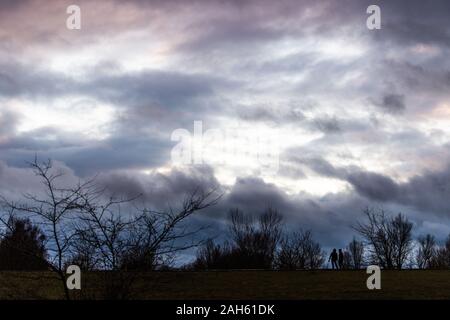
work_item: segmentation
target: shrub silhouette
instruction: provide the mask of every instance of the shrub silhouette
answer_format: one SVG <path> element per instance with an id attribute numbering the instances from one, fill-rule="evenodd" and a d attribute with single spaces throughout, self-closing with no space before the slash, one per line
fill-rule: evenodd
<path id="1" fill-rule="evenodd" d="M 45 236 L 38 227 L 33 225 L 29 219 L 24 219 L 10 218 L 8 222 L 7 221 L 8 228 L 1 241 L 0 242 L 0 270 L 14 270 L 18 271 L 25 270 L 47 270 L 48 266 L 47 259 L 46 261 L 47 253 L 45 247 Z"/>

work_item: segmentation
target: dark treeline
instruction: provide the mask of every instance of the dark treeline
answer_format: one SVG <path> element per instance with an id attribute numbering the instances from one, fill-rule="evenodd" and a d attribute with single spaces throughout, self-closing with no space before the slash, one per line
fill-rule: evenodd
<path id="1" fill-rule="evenodd" d="M 228 217 L 228 240 L 218 243 L 211 239 L 202 239 L 202 227 L 192 229 L 187 222 L 192 215 L 217 203 L 220 197 L 215 190 L 205 191 L 194 190 L 177 209 L 170 208 L 165 211 L 138 209 L 131 204 L 135 199 L 119 199 L 105 196 L 105 192 L 92 180 L 68 187 L 59 185 L 62 174 L 53 169 L 50 161 L 39 165 L 36 159 L 30 166 L 42 181 L 43 191 L 37 195 L 25 194 L 23 202 L 14 202 L 2 197 L 2 205 L 0 241 L 0 270 L 51 270 L 59 276 L 67 296 L 69 296 L 65 284 L 67 266 L 73 264 L 80 266 L 82 270 L 115 270 L 122 277 L 122 271 L 148 271 L 173 267 L 173 262 L 180 251 L 197 248 L 197 255 L 194 261 L 184 266 L 184 270 L 244 269 L 310 270 L 329 267 L 327 263 L 328 254 L 315 239 L 312 231 L 289 225 L 289 232 L 282 215 L 276 208 L 265 208 L 257 215 L 250 215 L 238 209 L 231 210 Z M 359 269 L 369 264 L 375 264 L 387 269 L 422 268 L 450 268 L 450 235 L 444 245 L 439 245 L 433 235 L 423 235 L 414 240 L 412 236 L 413 224 L 402 214 L 391 216 L 382 211 L 368 208 L 364 213 L 366 217 L 351 227 L 360 238 L 353 237 L 343 250 L 342 269 Z M 132 283 L 132 278 L 114 279 L 113 283 Z M 127 212 L 121 212 L 123 205 L 127 208 Z"/>
<path id="2" fill-rule="evenodd" d="M 196 270 L 227 269 L 267 269 L 290 270 L 310 270 L 329 267 L 326 263 L 328 254 L 323 251 L 321 246 L 313 237 L 312 230 L 303 230 L 299 227 L 297 232 L 287 232 L 283 226 L 282 215 L 273 208 L 268 208 L 256 219 L 243 213 L 237 209 L 230 212 L 229 219 L 229 230 L 230 240 L 220 244 L 216 243 L 212 240 L 208 240 L 198 251 L 195 261 L 184 268 Z M 366 209 L 364 213 L 367 219 L 352 226 L 362 240 L 354 237 L 342 251 L 343 256 L 341 264 L 341 269 L 359 269 L 368 265 L 374 264 L 386 269 L 418 268 L 423 269 L 445 269 L 450 268 L 450 235 L 443 246 L 438 245 L 434 236 L 428 234 L 420 237 L 414 241 L 412 234 L 413 224 L 403 215 L 388 216 L 383 210 Z"/>
<path id="3" fill-rule="evenodd" d="M 210 239 L 198 251 L 196 260 L 185 268 L 197 270 L 216 269 L 284 269 L 288 270 L 303 269 L 316 269 L 321 267 L 324 261 L 324 253 L 318 243 L 313 240 L 311 231 L 300 230 L 289 234 L 283 233 L 282 216 L 276 209 L 268 208 L 258 218 L 245 214 L 238 209 L 232 210 L 229 215 L 230 224 L 229 231 L 232 240 L 223 244 L 216 244 Z"/>

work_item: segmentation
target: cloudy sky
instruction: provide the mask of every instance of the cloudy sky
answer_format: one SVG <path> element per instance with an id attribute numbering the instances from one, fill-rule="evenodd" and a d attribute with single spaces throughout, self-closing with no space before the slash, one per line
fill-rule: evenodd
<path id="1" fill-rule="evenodd" d="M 143 200 L 153 207 L 174 202 L 195 187 L 218 187 L 225 193 L 220 204 L 198 218 L 219 228 L 227 210 L 235 206 L 254 214 L 270 204 L 282 211 L 291 227 L 311 228 L 325 247 L 344 246 L 352 237 L 351 224 L 362 217 L 362 209 L 368 206 L 381 207 L 393 213 L 402 212 L 415 222 L 415 234 L 430 232 L 442 239 L 450 233 L 450 36 L 450 1 L 330 1 L 326 0 L 244 1 L 96 1 L 0 0 L 0 192 L 10 197 L 39 188 L 25 163 L 35 157 L 52 158 L 58 166 L 66 170 L 67 179 L 86 178 L 95 174 L 112 192 L 127 194 L 143 193 Z M 174 132 L 194 133 L 199 123 L 203 132 L 215 130 L 215 139 L 208 141 L 191 140 L 202 157 L 191 164 L 173 160 L 181 140 L 174 139 Z M 369 30 L 366 26 L 367 6 L 377 3 L 381 9 L 381 30 Z M 66 7 L 76 3 L 81 9 L 81 30 L 68 30 Z"/>

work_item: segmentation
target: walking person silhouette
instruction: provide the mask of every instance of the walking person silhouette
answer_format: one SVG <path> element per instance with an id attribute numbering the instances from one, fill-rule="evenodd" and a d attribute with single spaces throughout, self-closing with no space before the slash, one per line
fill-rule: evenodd
<path id="1" fill-rule="evenodd" d="M 332 265 L 332 269 L 339 269 L 338 266 L 337 262 L 338 258 L 338 255 L 336 249 L 334 248 L 331 254 L 330 254 L 328 262 L 331 260 Z"/>
<path id="2" fill-rule="evenodd" d="M 341 248 L 340 250 L 339 248 L 338 253 L 338 263 L 339 269 L 343 269 L 344 256 Z"/>

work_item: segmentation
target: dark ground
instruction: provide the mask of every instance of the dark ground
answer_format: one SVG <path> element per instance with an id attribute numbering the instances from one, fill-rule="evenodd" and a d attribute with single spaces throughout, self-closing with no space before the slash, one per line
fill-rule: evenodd
<path id="1" fill-rule="evenodd" d="M 160 272 L 133 274 L 123 274 L 87 273 L 82 273 L 82 291 L 73 292 L 74 299 L 102 299 L 106 297 L 105 292 L 121 291 L 130 285 L 128 299 L 276 299 L 450 299 L 450 270 L 421 270 L 381 271 L 381 290 L 368 290 L 365 283 L 368 276 L 364 271 L 340 271 L 320 270 L 318 271 L 220 271 L 198 272 Z M 62 285 L 52 272 L 0 272 L 0 299 L 63 299 Z"/>

